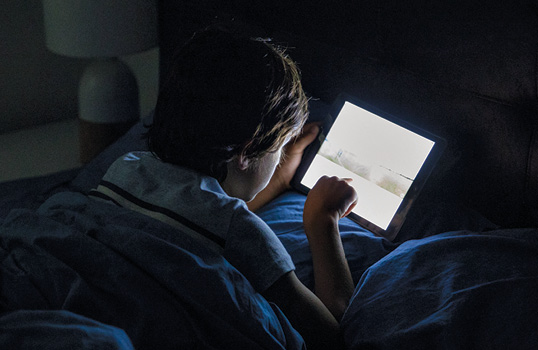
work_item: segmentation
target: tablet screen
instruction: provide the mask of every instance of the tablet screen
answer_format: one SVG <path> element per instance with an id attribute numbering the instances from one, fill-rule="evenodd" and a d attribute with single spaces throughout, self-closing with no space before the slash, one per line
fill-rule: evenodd
<path id="1" fill-rule="evenodd" d="M 358 202 L 353 212 L 384 230 L 388 227 L 436 142 L 364 109 L 346 100 L 313 160 L 301 181 L 302 186 L 312 188 L 322 175 L 354 179 L 350 184 L 358 192 Z"/>

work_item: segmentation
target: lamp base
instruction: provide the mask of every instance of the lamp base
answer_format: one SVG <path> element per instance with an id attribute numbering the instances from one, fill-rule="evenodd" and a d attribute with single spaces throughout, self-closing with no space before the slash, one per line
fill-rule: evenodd
<path id="1" fill-rule="evenodd" d="M 86 164 L 88 163 L 129 130 L 134 123 L 130 122 L 110 124 L 102 124 L 89 122 L 79 118 L 79 159 L 82 164 Z"/>
<path id="2" fill-rule="evenodd" d="M 117 59 L 96 60 L 86 68 L 80 82 L 79 87 L 80 149 L 80 157 L 82 164 L 87 163 L 125 132 L 140 118 L 140 111 L 138 95 L 138 87 L 134 75 L 126 64 Z"/>

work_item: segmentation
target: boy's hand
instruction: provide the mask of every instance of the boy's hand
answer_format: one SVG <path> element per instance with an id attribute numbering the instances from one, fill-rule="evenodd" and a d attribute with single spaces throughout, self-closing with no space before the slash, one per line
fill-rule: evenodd
<path id="1" fill-rule="evenodd" d="M 353 180 L 347 178 L 329 177 L 323 176 L 318 181 L 314 187 L 310 190 L 305 203 L 303 217 L 305 225 L 312 224 L 317 221 L 329 218 L 336 221 L 343 217 L 347 216 L 355 206 L 358 200 L 358 196 L 354 188 L 348 184 Z"/>
<path id="2" fill-rule="evenodd" d="M 281 187 L 283 191 L 291 188 L 291 181 L 301 161 L 305 148 L 314 141 L 319 131 L 318 123 L 308 123 L 303 128 L 302 133 L 290 141 L 283 149 L 284 154 L 281 162 L 278 166 L 271 180 Z"/>

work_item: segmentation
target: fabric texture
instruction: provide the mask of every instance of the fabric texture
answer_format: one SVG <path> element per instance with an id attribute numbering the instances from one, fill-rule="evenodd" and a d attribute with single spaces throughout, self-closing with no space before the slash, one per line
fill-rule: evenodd
<path id="1" fill-rule="evenodd" d="M 257 216 L 248 210 L 244 201 L 227 195 L 216 179 L 179 166 L 163 162 L 148 152 L 132 152 L 121 157 L 110 167 L 96 191 L 91 191 L 91 195 L 110 200 L 119 205 L 145 214 L 179 228 L 178 234 L 187 234 L 203 240 L 206 245 L 221 254 L 251 282 L 257 291 L 262 292 L 284 274 L 294 269 L 293 263 L 287 251 L 270 228 Z"/>
<path id="2" fill-rule="evenodd" d="M 0 317 L 0 344 L 3 348 L 8 349 L 63 350 L 134 350 L 131 342 L 123 330 L 62 310 L 45 311 L 21 310 L 5 314 Z"/>
<path id="3" fill-rule="evenodd" d="M 283 194 L 256 212 L 278 236 L 291 256 L 296 267 L 296 275 L 309 289 L 314 290 L 314 282 L 311 253 L 304 230 L 302 218 L 304 203 L 306 199 L 305 195 L 294 191 L 290 191 Z M 345 253 L 352 275 L 354 283 L 358 283 L 364 271 L 398 246 L 368 231 L 349 219 L 345 218 L 339 221 L 339 228 Z"/>
<path id="4" fill-rule="evenodd" d="M 500 229 L 483 220 L 473 220 L 469 213 L 450 209 L 446 204 L 444 212 L 434 211 L 424 214 L 418 225 L 407 227 L 419 233 L 426 227 L 432 236 L 400 243 L 392 243 L 374 235 L 347 219 L 340 220 L 339 227 L 346 256 L 356 286 L 354 294 L 342 321 L 347 349 L 534 349 L 538 343 L 536 328 L 538 320 L 538 229 Z M 302 223 L 302 212 L 305 196 L 295 192 L 287 192 L 262 208 L 258 213 L 278 235 L 294 260 L 297 275 L 308 287 L 313 288 L 313 275 L 311 257 Z M 433 235 L 440 226 L 461 227 L 468 223 L 481 231 L 460 230 Z"/>
<path id="5" fill-rule="evenodd" d="M 404 243 L 367 270 L 356 287 L 351 303 L 342 320 L 347 346 L 351 349 L 485 349 L 535 349 L 538 342 L 536 327 L 538 320 L 538 229 L 511 229 L 507 230 L 497 230 L 479 234 L 466 231 L 450 232 Z"/>
<path id="6" fill-rule="evenodd" d="M 78 193 L 67 192 L 54 195 L 37 210 L 13 210 L 0 225 L 0 315 L 21 310 L 64 310 L 124 330 L 136 349 L 189 349 L 193 348 L 214 349 L 299 349 L 303 347 L 303 340 L 276 306 L 267 302 L 241 273 L 219 254 L 187 235 L 178 235 L 176 228 L 144 215 L 106 203 L 96 201 Z"/>
<path id="7" fill-rule="evenodd" d="M 37 210 L 13 210 L 0 225 L 0 312 L 3 316 L 24 310 L 65 311 L 124 331 L 136 349 L 214 348 L 225 349 L 245 348 L 298 349 L 304 346 L 302 339 L 278 308 L 261 297 L 244 276 L 219 254 L 189 235 L 178 235 L 176 228 L 148 216 L 107 203 L 95 201 L 76 193 L 59 193 L 48 200 Z M 356 285 L 355 292 L 342 322 L 347 348 L 406 349 L 480 349 L 485 347 L 493 349 L 534 349 L 537 342 L 538 306 L 536 295 L 538 288 L 538 229 L 499 229 L 480 233 L 465 231 L 449 232 L 395 245 L 364 230 L 344 218 L 339 225 L 346 254 Z M 274 230 L 295 261 L 299 278 L 313 289 L 311 257 L 302 225 L 302 210 L 304 195 L 289 191 L 257 212 Z M 70 328 L 74 323 L 67 320 L 40 324 L 45 330 L 63 322 Z M 19 327 L 33 327 L 32 318 L 20 318 Z"/>

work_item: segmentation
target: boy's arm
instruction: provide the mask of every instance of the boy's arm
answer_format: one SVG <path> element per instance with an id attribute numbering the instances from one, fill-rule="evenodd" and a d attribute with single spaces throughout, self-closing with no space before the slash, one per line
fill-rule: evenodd
<path id="1" fill-rule="evenodd" d="M 344 348 L 340 330 L 339 321 L 353 292 L 353 284 L 343 250 L 338 227 L 338 220 L 349 213 L 355 204 L 357 196 L 354 190 L 347 184 L 347 180 L 342 180 L 335 178 L 322 178 L 310 192 L 305 203 L 304 226 L 309 242 L 313 260 L 315 283 L 315 295 L 299 281 L 294 272 L 290 272 L 279 279 L 262 294 L 270 301 L 275 302 L 284 312 L 292 324 L 304 338 L 309 348 L 334 349 Z M 251 211 L 255 211 L 291 187 L 290 182 L 301 161 L 304 149 L 317 137 L 319 126 L 313 123 L 305 125 L 302 134 L 286 146 L 284 161 L 278 167 L 266 188 L 247 204 Z"/>
<path id="2" fill-rule="evenodd" d="M 292 324 L 304 338 L 308 348 L 331 349 L 342 349 L 343 341 L 338 323 L 348 304 L 354 289 L 350 271 L 344 253 L 338 229 L 338 220 L 352 209 L 356 202 L 357 196 L 355 190 L 348 184 L 349 180 L 345 179 L 322 177 L 310 192 L 306 200 L 303 220 L 312 255 L 315 283 L 315 294 L 305 287 L 297 278 L 294 272 L 290 272 L 279 279 L 262 294 L 270 301 L 274 302 L 281 308 Z"/>
<path id="3" fill-rule="evenodd" d="M 293 271 L 291 271 L 280 278 L 262 294 L 267 300 L 276 303 L 282 310 L 293 326 L 301 335 L 305 341 L 308 349 L 321 349 L 325 350 L 336 349 L 343 349 L 343 340 L 338 321 L 334 317 L 314 293 L 313 293 L 300 282 Z"/>
<path id="4" fill-rule="evenodd" d="M 339 321 L 348 305 L 354 289 L 351 273 L 346 260 L 338 227 L 338 221 L 349 213 L 356 204 L 358 196 L 355 190 L 349 184 L 350 180 L 323 176 L 310 191 L 304 206 L 303 217 L 304 228 L 308 239 L 312 257 L 315 285 L 315 293 L 335 317 Z"/>

